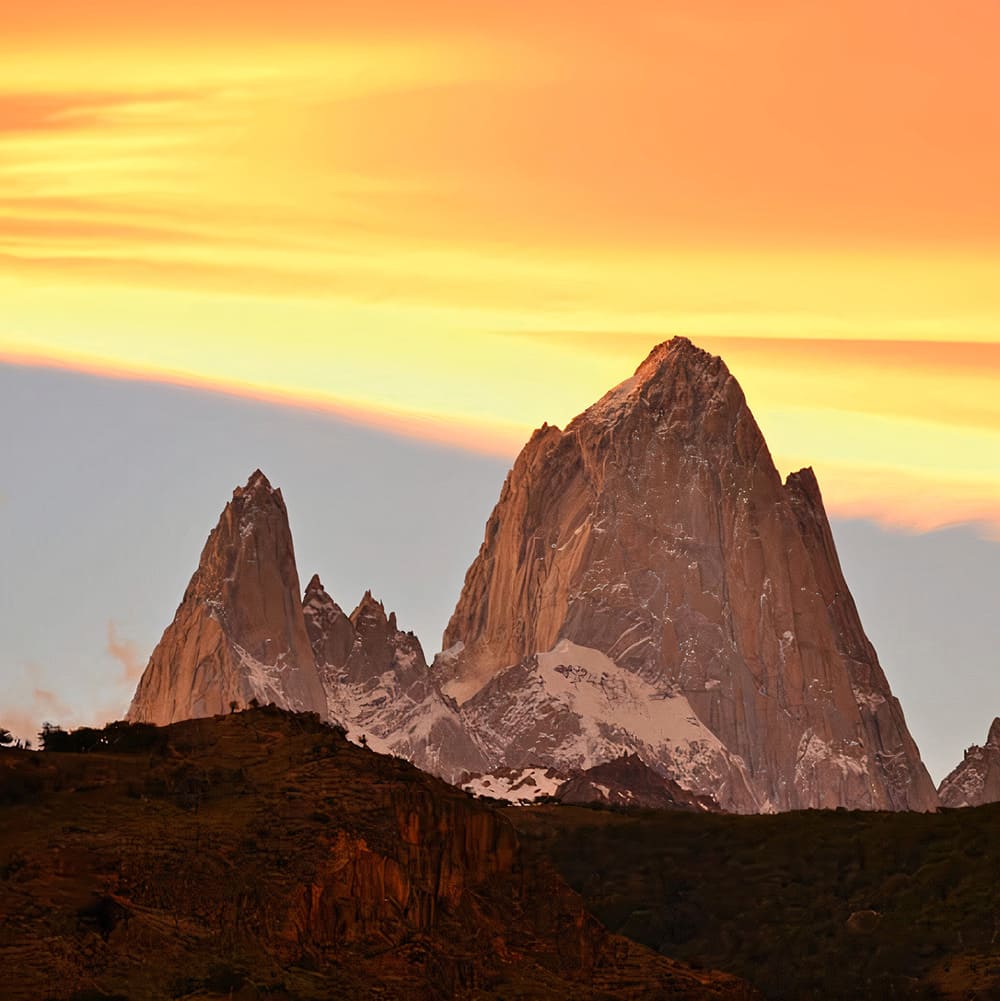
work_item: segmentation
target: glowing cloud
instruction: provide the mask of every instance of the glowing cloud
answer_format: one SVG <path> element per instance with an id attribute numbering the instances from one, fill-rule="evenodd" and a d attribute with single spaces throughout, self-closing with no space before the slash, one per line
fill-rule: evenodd
<path id="1" fill-rule="evenodd" d="M 56 0 L 7 12 L 0 47 L 0 361 L 57 365 L 122 377 L 164 380 L 330 411 L 391 430 L 506 455 L 542 420 L 564 422 L 632 368 L 653 343 L 680 332 L 723 354 L 742 383 L 782 466 L 816 464 L 832 509 L 922 528 L 972 518 L 998 524 L 1000 284 L 1000 137 L 997 130 L 999 8 L 990 0 L 831 5 L 714 3 L 484 5 L 388 0 L 359 4 L 176 1 L 167 7 Z"/>

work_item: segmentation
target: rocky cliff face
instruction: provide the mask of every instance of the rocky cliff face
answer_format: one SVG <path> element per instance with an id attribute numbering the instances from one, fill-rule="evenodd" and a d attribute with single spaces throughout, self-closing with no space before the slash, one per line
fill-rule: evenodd
<path id="1" fill-rule="evenodd" d="M 128 711 L 128 720 L 160 724 L 229 712 L 231 701 L 245 707 L 252 699 L 299 711 L 325 711 L 326 695 L 318 675 L 301 608 L 299 583 L 285 505 L 281 495 L 258 469 L 243 488 L 237 488 L 208 539 L 176 615 L 152 655 Z"/>
<path id="2" fill-rule="evenodd" d="M 1000 801 L 1000 717 L 993 720 L 985 746 L 972 745 L 965 753 L 963 761 L 944 779 L 939 788 L 941 806 L 956 808 L 960 807 L 979 806 Z"/>
<path id="3" fill-rule="evenodd" d="M 403 757 L 425 770 L 454 782 L 465 770 L 482 770 L 487 760 L 473 735 L 469 732 L 453 700 L 443 695 L 431 677 L 422 648 L 415 634 L 398 629 L 395 613 L 387 615 L 383 605 L 367 591 L 357 608 L 348 617 L 325 591 L 318 577 L 312 577 L 304 598 L 305 622 L 327 698 L 326 711 L 329 718 L 341 722 L 355 740 L 363 737 L 375 749 Z"/>
<path id="4" fill-rule="evenodd" d="M 656 348 L 632 376 L 562 430 L 546 426 L 535 433 L 513 466 L 487 527 L 483 547 L 469 571 L 434 671 L 493 751 L 492 765 L 526 763 L 587 767 L 631 751 L 690 790 L 716 798 L 724 808 L 746 811 L 845 806 L 864 809 L 932 809 L 938 799 L 863 628 L 841 572 L 816 480 L 806 469 L 782 482 L 740 388 L 721 361 L 679 338 Z M 526 692 L 533 709 L 522 711 Z"/>

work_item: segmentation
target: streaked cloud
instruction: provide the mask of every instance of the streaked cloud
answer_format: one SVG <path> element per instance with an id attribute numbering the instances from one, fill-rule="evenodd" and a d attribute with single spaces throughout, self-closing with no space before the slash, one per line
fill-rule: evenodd
<path id="1" fill-rule="evenodd" d="M 920 529 L 970 518 L 1000 524 L 996 507 L 1000 315 L 1000 74 L 993 50 L 1000 14 L 989 0 L 839 5 L 692 3 L 490 5 L 382 0 L 364 4 L 179 2 L 152 8 L 104 0 L 86 6 L 55 0 L 11 12 L 0 45 L 0 360 L 185 384 L 334 413 L 402 433 L 505 456 L 542 420 L 563 423 L 631 369 L 654 342 L 681 333 L 724 355 L 744 387 L 782 466 L 816 464 L 832 508 Z"/>

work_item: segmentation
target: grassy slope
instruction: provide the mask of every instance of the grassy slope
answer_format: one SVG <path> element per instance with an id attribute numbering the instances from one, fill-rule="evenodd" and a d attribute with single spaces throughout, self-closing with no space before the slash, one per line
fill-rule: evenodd
<path id="1" fill-rule="evenodd" d="M 547 806 L 507 811 L 525 844 L 547 855 L 607 927 L 683 960 L 729 971 L 756 984 L 769 999 L 819 999 L 823 1001 L 931 997 L 1000 999 L 1000 805 L 931 815 L 810 812 L 761 817 L 705 816 L 660 812 L 629 815 L 589 809 Z"/>

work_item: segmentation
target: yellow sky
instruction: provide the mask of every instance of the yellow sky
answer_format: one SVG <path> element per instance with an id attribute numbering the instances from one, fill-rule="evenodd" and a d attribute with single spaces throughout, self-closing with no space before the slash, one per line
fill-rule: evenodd
<path id="1" fill-rule="evenodd" d="M 1000 10 L 991 0 L 821 4 L 796 2 L 485 5 L 449 3 L 177 2 L 168 6 L 55 0 L 6 13 L 0 55 L 0 359 L 190 383 L 338 412 L 414 435 L 507 455 L 543 420 L 562 423 L 631 371 L 655 342 L 680 333 L 723 355 L 742 382 L 782 471 L 813 463 L 831 509 L 919 529 L 971 518 L 1000 526 L 1000 73 L 994 54 Z"/>

